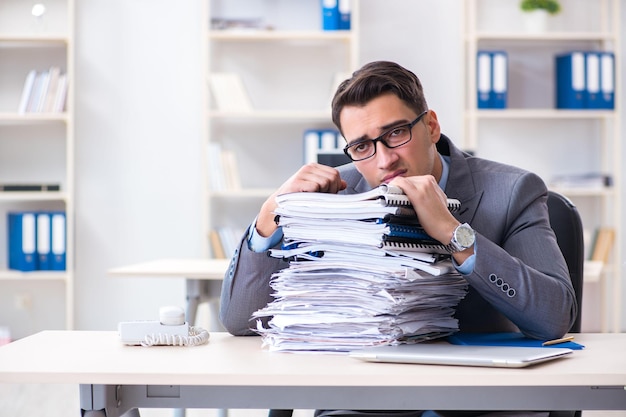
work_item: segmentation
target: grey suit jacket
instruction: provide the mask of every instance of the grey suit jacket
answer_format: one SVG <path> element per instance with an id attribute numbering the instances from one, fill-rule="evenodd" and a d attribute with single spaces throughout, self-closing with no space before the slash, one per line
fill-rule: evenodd
<path id="1" fill-rule="evenodd" d="M 540 339 L 550 339 L 560 337 L 568 331 L 576 316 L 577 306 L 567 268 L 549 223 L 547 207 L 547 189 L 543 181 L 536 175 L 518 168 L 470 156 L 457 148 L 443 134 L 436 147 L 441 154 L 450 156 L 450 172 L 445 192 L 448 197 L 460 200 L 461 208 L 455 215 L 460 222 L 467 222 L 477 231 L 475 268 L 473 272 L 465 277 L 470 286 L 468 294 L 459 304 L 456 313 L 461 331 L 472 332 L 521 331 L 528 336 Z M 271 301 L 269 279 L 273 272 L 288 266 L 288 262 L 270 257 L 265 253 L 253 253 L 247 246 L 246 235 L 234 255 L 224 279 L 221 300 L 220 318 L 225 328 L 234 335 L 255 334 L 250 329 L 256 325 L 250 319 L 252 313 Z M 371 188 L 351 163 L 338 168 L 349 187 L 342 193 L 360 193 Z"/>

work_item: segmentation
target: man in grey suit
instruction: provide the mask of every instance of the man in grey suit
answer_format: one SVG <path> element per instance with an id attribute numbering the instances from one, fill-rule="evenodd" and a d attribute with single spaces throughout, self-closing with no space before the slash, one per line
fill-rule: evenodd
<path id="1" fill-rule="evenodd" d="M 317 164 L 305 165 L 283 184 L 264 204 L 235 253 L 224 280 L 221 301 L 220 319 L 227 330 L 236 335 L 253 335 L 251 314 L 271 301 L 269 281 L 273 272 L 288 266 L 285 261 L 267 256 L 266 250 L 281 243 L 282 233 L 274 221 L 275 195 L 288 192 L 360 193 L 383 183 L 391 183 L 401 188 L 410 199 L 426 232 L 439 241 L 453 246 L 452 260 L 469 284 L 469 292 L 458 306 L 456 314 L 460 330 L 466 332 L 497 332 L 520 331 L 530 338 L 555 339 L 566 333 L 574 321 L 578 308 L 566 265 L 548 220 L 546 185 L 537 175 L 514 167 L 474 157 L 461 151 L 441 132 L 436 113 L 428 108 L 419 79 L 410 71 L 394 63 L 379 61 L 365 65 L 339 86 L 332 103 L 332 120 L 347 141 L 346 152 L 353 162 L 337 169 Z M 461 202 L 461 209 L 452 215 L 447 208 L 446 198 L 455 198 Z"/>

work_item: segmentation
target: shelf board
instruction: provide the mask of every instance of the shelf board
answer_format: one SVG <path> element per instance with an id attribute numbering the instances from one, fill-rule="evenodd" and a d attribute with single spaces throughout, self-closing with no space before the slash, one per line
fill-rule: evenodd
<path id="1" fill-rule="evenodd" d="M 478 32 L 472 37 L 477 41 L 504 41 L 508 42 L 513 41 L 534 42 L 555 41 L 614 41 L 616 38 L 614 33 L 608 32 L 578 32 L 572 31 L 570 32 L 549 32 L 541 33 L 505 32 Z M 468 40 L 472 39 L 471 34 L 467 38 Z"/>
<path id="2" fill-rule="evenodd" d="M 16 202 L 39 201 L 66 201 L 68 197 L 67 193 L 62 191 L 0 191 L 0 202 Z"/>
<path id="3" fill-rule="evenodd" d="M 67 271 L 30 271 L 26 272 L 14 270 L 1 269 L 0 272 L 0 281 L 38 281 L 42 280 L 51 281 L 60 281 L 64 282 L 68 279 L 68 275 Z"/>
<path id="4" fill-rule="evenodd" d="M 297 40 L 314 41 L 350 41 L 353 36 L 351 31 L 281 31 L 259 30 L 213 30 L 209 32 L 209 40 L 232 41 L 253 41 L 257 42 L 270 41 L 293 41 Z"/>
<path id="5" fill-rule="evenodd" d="M 26 113 L 22 114 L 17 112 L 0 112 L 0 124 L 13 124 L 54 123 L 61 122 L 66 123 L 68 119 L 67 113 Z"/>
<path id="6" fill-rule="evenodd" d="M 331 121 L 331 116 L 330 111 L 326 110 L 313 111 L 305 110 L 258 110 L 237 112 L 231 111 L 223 111 L 216 110 L 212 111 L 209 111 L 209 117 L 217 119 L 249 120 L 260 121 L 264 120 L 273 121 L 279 120 L 280 121 L 294 120 L 303 121 Z"/>
<path id="7" fill-rule="evenodd" d="M 237 190 L 219 191 L 213 191 L 209 193 L 210 197 L 215 198 L 266 198 L 270 196 L 276 189 L 264 188 L 248 188 L 246 189 Z"/>
<path id="8" fill-rule="evenodd" d="M 473 110 L 469 110 L 466 116 L 471 118 L 473 113 L 478 119 L 569 119 L 592 119 L 611 118 L 615 117 L 615 111 L 599 109 L 597 110 L 584 109 L 578 110 L 567 110 L 544 108 L 546 109 L 517 109 L 485 110 L 479 109 Z"/>
<path id="9" fill-rule="evenodd" d="M 65 47 L 69 42 L 69 38 L 66 36 L 58 34 L 36 35 L 13 35 L 4 33 L 0 33 L 0 46 L 5 47 Z"/>

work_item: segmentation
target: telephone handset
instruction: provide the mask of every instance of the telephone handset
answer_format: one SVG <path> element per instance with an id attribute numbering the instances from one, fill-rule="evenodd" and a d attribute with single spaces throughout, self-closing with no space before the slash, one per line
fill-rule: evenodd
<path id="1" fill-rule="evenodd" d="M 175 306 L 166 306 L 159 309 L 159 321 L 144 321 L 120 322 L 118 328 L 119 333 L 122 343 L 129 345 L 140 345 L 144 346 L 163 345 L 194 346 L 207 343 L 209 339 L 209 333 L 204 329 L 192 326 L 185 322 L 185 315 L 182 308 Z"/>

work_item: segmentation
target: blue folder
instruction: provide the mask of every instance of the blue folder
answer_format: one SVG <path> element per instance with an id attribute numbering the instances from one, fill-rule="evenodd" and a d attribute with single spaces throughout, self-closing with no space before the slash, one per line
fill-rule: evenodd
<path id="1" fill-rule="evenodd" d="M 8 226 L 8 239 L 9 259 L 8 265 L 9 269 L 24 271 L 32 271 L 37 269 L 37 264 L 36 241 L 37 237 L 36 224 L 36 214 L 33 212 L 11 212 L 7 214 Z"/>
<path id="2" fill-rule="evenodd" d="M 452 344 L 463 345 L 501 346 L 539 347 L 544 347 L 548 348 L 552 347 L 567 348 L 574 350 L 585 349 L 583 345 L 570 341 L 553 345 L 543 346 L 543 344 L 547 340 L 539 340 L 526 337 L 521 333 L 517 332 L 505 332 L 501 333 L 457 333 L 447 337 L 448 342 Z"/>
<path id="3" fill-rule="evenodd" d="M 585 56 L 584 52 L 571 52 L 556 57 L 555 73 L 556 83 L 556 107 L 560 109 L 582 109 L 586 108 L 586 83 Z"/>

